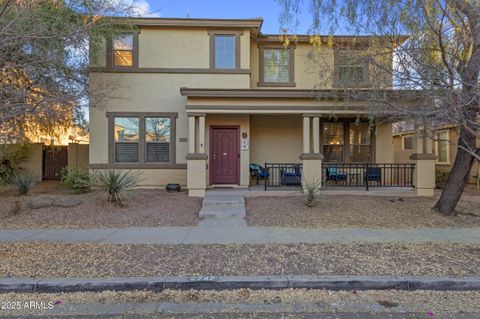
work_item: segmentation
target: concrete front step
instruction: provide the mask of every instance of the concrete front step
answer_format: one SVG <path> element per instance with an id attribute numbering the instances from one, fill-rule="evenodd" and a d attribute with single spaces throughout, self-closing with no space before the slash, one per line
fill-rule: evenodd
<path id="1" fill-rule="evenodd" d="M 244 196 L 238 196 L 230 195 L 224 196 L 214 195 L 216 196 L 207 195 L 203 200 L 203 207 L 218 206 L 245 206 Z"/>
<path id="2" fill-rule="evenodd" d="M 246 214 L 244 197 L 240 196 L 207 196 L 203 200 L 203 204 L 199 214 L 199 219 L 216 218 L 244 218 Z"/>

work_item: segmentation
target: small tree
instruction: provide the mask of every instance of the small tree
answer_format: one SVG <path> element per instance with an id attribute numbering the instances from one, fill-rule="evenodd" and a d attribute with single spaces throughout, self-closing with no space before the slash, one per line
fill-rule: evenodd
<path id="1" fill-rule="evenodd" d="M 453 124 L 459 126 L 459 139 L 455 142 L 458 149 L 457 155 L 440 198 L 434 208 L 445 215 L 454 214 L 474 161 L 480 160 L 480 149 L 476 144 L 476 138 L 480 138 L 480 88 L 479 84 L 480 64 L 480 2 L 476 0 L 416 0 L 402 1 L 380 0 L 310 0 L 308 8 L 312 16 L 311 43 L 313 48 L 324 46 L 341 46 L 346 43 L 334 43 L 332 37 L 314 36 L 322 32 L 332 35 L 338 30 L 350 33 L 353 40 L 346 45 L 345 63 L 356 66 L 367 64 L 371 75 L 368 81 L 369 90 L 353 89 L 343 89 L 342 96 L 375 104 L 376 108 L 370 110 L 371 116 L 396 121 L 400 120 L 420 123 Z M 277 0 L 283 8 L 281 19 L 287 34 L 294 34 L 304 4 L 304 0 Z M 325 55 L 312 53 L 312 61 L 319 75 L 318 89 L 338 79 L 338 73 L 330 63 L 324 63 Z M 296 40 L 295 36 L 286 36 L 285 40 Z M 431 131 L 425 129 L 426 133 L 435 138 Z M 366 38 L 361 35 L 372 35 L 376 37 Z M 392 87 L 399 92 L 389 92 Z"/>
<path id="2" fill-rule="evenodd" d="M 105 38 L 112 34 L 133 27 L 114 17 L 134 14 L 136 8 L 134 0 L 67 0 L 0 0 L 0 130 L 1 142 L 17 142 L 25 140 L 27 136 L 35 136 L 39 134 L 53 136 L 62 128 L 68 127 L 82 116 L 81 107 L 89 99 L 99 104 L 110 94 L 115 84 L 98 83 L 93 92 L 88 85 L 90 60 L 96 60 L 96 55 L 89 56 L 89 47 L 93 53 L 101 46 Z"/>

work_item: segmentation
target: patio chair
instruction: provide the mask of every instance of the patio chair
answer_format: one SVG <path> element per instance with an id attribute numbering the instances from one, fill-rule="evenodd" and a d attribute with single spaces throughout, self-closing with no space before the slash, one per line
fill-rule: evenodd
<path id="1" fill-rule="evenodd" d="M 365 181 L 381 183 L 381 168 L 379 167 L 368 167 L 365 173 Z"/>
<path id="2" fill-rule="evenodd" d="M 281 185 L 286 186 L 296 186 L 301 185 L 301 175 L 300 166 L 296 165 L 292 167 L 286 167 L 281 169 Z"/>
<path id="3" fill-rule="evenodd" d="M 347 181 L 348 176 L 345 173 L 339 172 L 337 167 L 327 167 L 326 170 L 326 180 L 328 181 L 332 181 L 336 182 L 341 181 Z"/>
<path id="4" fill-rule="evenodd" d="M 266 170 L 263 166 L 253 163 L 249 165 L 250 177 L 250 185 L 252 180 L 252 179 L 256 178 L 257 185 L 259 184 L 259 180 L 261 179 L 265 179 L 269 177 L 269 173 L 267 168 Z"/>

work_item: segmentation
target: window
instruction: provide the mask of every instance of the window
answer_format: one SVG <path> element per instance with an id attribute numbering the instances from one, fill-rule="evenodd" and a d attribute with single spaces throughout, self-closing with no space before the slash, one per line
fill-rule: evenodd
<path id="1" fill-rule="evenodd" d="M 450 163 L 449 156 L 449 136 L 448 131 L 442 131 L 437 133 L 436 149 L 437 162 L 440 163 L 446 163 L 446 164 Z"/>
<path id="2" fill-rule="evenodd" d="M 142 165 L 147 167 L 151 167 L 156 164 L 162 165 L 175 163 L 175 120 L 178 113 L 107 113 L 109 119 L 109 126 L 110 134 L 112 134 L 110 151 L 110 164 L 127 164 Z"/>
<path id="3" fill-rule="evenodd" d="M 369 124 L 365 123 L 358 124 L 350 123 L 349 136 L 350 134 L 350 162 L 369 162 L 371 159 L 371 130 Z"/>
<path id="4" fill-rule="evenodd" d="M 413 136 L 411 135 L 407 135 L 409 136 L 403 136 L 403 150 L 413 150 Z"/>
<path id="5" fill-rule="evenodd" d="M 139 117 L 115 117 L 114 122 L 114 130 L 115 152 L 115 162 L 120 163 L 137 163 L 139 160 Z"/>
<path id="6" fill-rule="evenodd" d="M 323 153 L 325 161 L 330 162 L 343 162 L 344 133 L 344 127 L 343 123 L 323 123 Z"/>
<path id="7" fill-rule="evenodd" d="M 294 53 L 294 47 L 292 46 L 286 48 L 282 46 L 273 46 L 265 45 L 260 47 L 260 80 L 258 84 L 260 86 L 295 86 L 293 73 Z"/>
<path id="8" fill-rule="evenodd" d="M 337 85 L 342 86 L 363 86 L 368 84 L 368 64 L 363 50 L 337 49 L 335 52 L 335 76 Z"/>
<path id="9" fill-rule="evenodd" d="M 215 47 L 215 69 L 236 69 L 236 39 L 235 35 L 214 35 Z"/>
<path id="10" fill-rule="evenodd" d="M 240 38 L 243 33 L 242 31 L 224 30 L 212 30 L 207 32 L 210 36 L 210 70 L 227 73 L 231 72 L 234 73 L 240 71 Z"/>
<path id="11" fill-rule="evenodd" d="M 119 35 L 113 37 L 113 65 L 117 67 L 133 67 L 134 51 L 134 34 L 123 34 Z"/>
<path id="12" fill-rule="evenodd" d="M 145 117 L 145 124 L 146 156 L 146 163 L 166 163 L 170 162 L 170 118 L 158 117 Z"/>

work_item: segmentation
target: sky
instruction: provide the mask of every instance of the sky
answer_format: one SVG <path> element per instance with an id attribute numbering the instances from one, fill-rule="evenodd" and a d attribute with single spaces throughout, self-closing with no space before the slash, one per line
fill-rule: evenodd
<path id="1" fill-rule="evenodd" d="M 182 18 L 188 17 L 193 18 L 255 18 L 262 17 L 264 21 L 262 28 L 262 33 L 267 34 L 277 34 L 280 30 L 279 20 L 280 10 L 280 6 L 273 0 L 135 0 L 139 8 L 139 13 L 144 15 L 146 13 L 151 16 Z M 311 20 L 306 12 L 302 17 L 302 21 L 300 27 L 295 33 L 307 33 Z"/>

